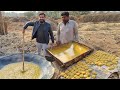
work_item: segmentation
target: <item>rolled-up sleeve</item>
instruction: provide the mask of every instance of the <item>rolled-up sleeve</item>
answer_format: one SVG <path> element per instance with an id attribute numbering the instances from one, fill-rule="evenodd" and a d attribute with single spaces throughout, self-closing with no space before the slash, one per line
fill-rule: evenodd
<path id="1" fill-rule="evenodd" d="M 52 29 L 50 24 L 50 26 L 49 29 L 50 27 L 49 31 L 51 38 L 52 43 L 54 43 L 54 38 Z"/>
<path id="2" fill-rule="evenodd" d="M 60 41 L 60 24 L 58 24 L 57 30 L 56 41 Z"/>
<path id="3" fill-rule="evenodd" d="M 23 29 L 25 29 L 29 26 L 34 26 L 34 22 L 28 22 L 24 25 Z"/>
<path id="4" fill-rule="evenodd" d="M 78 25 L 75 21 L 74 28 L 74 40 L 79 42 L 79 38 L 78 31 Z"/>

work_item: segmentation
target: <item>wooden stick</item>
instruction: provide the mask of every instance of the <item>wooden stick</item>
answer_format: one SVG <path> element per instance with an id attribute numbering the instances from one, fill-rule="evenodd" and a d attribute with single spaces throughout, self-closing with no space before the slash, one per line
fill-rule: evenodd
<path id="1" fill-rule="evenodd" d="M 24 71 L 24 32 L 23 35 L 23 59 L 22 57 L 23 65 L 23 73 Z"/>
<path id="2" fill-rule="evenodd" d="M 6 35 L 5 29 L 5 25 L 3 20 L 3 27 L 4 35 Z"/>

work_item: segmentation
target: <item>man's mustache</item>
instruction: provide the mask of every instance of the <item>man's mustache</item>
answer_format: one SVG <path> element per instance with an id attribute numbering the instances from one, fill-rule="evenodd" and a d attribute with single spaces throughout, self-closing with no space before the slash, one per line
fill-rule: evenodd
<path id="1" fill-rule="evenodd" d="M 42 23 L 46 21 L 44 19 L 40 19 L 41 24 Z"/>

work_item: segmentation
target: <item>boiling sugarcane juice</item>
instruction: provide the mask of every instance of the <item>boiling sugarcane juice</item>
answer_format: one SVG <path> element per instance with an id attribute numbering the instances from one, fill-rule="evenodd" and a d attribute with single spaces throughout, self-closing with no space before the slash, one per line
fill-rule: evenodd
<path id="1" fill-rule="evenodd" d="M 23 63 L 21 62 L 17 62 L 19 63 L 15 63 L 9 64 L 3 67 L 0 71 L 0 79 L 39 79 L 41 75 L 41 71 L 40 67 L 36 64 L 28 62 L 25 62 L 25 70 L 26 71 L 22 72 L 22 67 Z"/>
<path id="2" fill-rule="evenodd" d="M 90 49 L 89 48 L 84 46 L 77 43 L 71 42 L 73 43 L 66 44 L 63 46 L 59 46 L 53 49 L 48 50 L 57 58 L 62 62 L 65 63 L 73 59 L 86 52 Z"/>

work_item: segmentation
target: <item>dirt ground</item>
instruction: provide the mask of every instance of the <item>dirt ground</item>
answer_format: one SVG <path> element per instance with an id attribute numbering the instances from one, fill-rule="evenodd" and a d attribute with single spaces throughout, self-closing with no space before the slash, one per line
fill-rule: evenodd
<path id="1" fill-rule="evenodd" d="M 9 23 L 8 28 L 8 32 L 9 34 L 2 36 L 1 34 L 0 39 L 0 55 L 7 55 L 15 53 L 19 53 L 22 52 L 22 42 L 23 38 L 22 40 L 23 34 L 22 35 L 23 25 L 26 23 L 16 22 L 11 22 L 13 23 Z M 35 53 L 36 51 L 36 47 L 35 40 L 31 40 L 32 27 L 28 27 L 28 30 L 26 30 L 25 35 L 25 52 L 31 52 Z"/>
<path id="2" fill-rule="evenodd" d="M 120 23 L 108 23 L 104 22 L 96 23 L 88 22 L 90 23 L 79 23 L 78 27 L 79 31 L 79 34 L 80 40 L 89 46 L 97 50 L 102 50 L 106 52 L 108 52 L 114 54 L 118 56 L 120 56 Z M 5 55 L 16 53 L 18 53 L 22 52 L 22 31 L 23 25 L 26 23 L 20 22 L 10 22 L 8 25 L 8 35 L 0 36 L 0 56 Z M 36 53 L 37 49 L 36 48 L 36 42 L 35 40 L 31 40 L 32 28 L 33 27 L 28 27 L 25 34 L 25 52 Z M 56 31 L 54 31 L 54 35 L 56 35 Z"/>
<path id="3" fill-rule="evenodd" d="M 85 39 L 83 40 L 87 42 L 85 43 L 89 43 L 87 44 L 90 45 L 97 50 L 102 50 L 106 52 L 114 54 L 118 56 L 120 56 L 120 23 L 110 23 L 102 22 L 100 23 L 95 23 L 97 24 L 91 23 L 83 23 L 79 24 L 79 34 L 82 39 Z"/>

